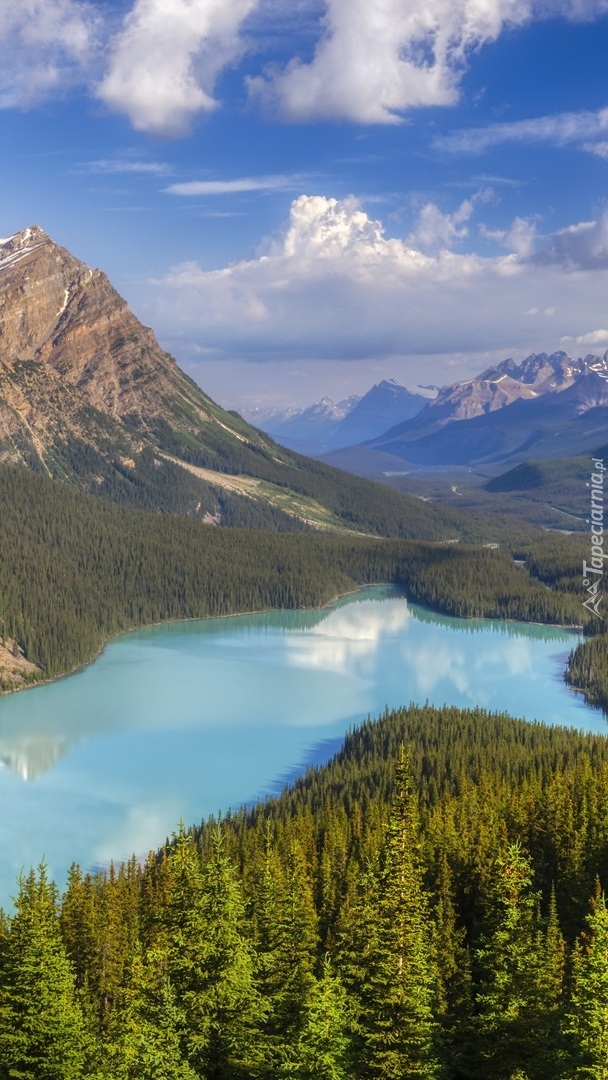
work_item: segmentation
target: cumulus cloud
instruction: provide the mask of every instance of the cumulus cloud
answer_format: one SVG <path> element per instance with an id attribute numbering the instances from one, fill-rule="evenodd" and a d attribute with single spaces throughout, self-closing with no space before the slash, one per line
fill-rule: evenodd
<path id="1" fill-rule="evenodd" d="M 520 22 L 529 16 L 526 0 L 496 0 L 486 5 L 474 0 L 430 0 L 423 4 L 403 4 L 401 0 L 327 0 L 322 34 L 310 63 L 294 57 L 286 67 L 250 81 L 250 92 L 270 105 L 276 105 L 284 115 L 298 119 L 325 117 L 346 119 L 366 123 L 396 123 L 403 111 L 413 107 L 453 104 L 457 97 L 458 80 L 467 48 L 497 38 L 506 20 Z"/>
<path id="2" fill-rule="evenodd" d="M 176 266 L 154 284 L 154 321 L 160 332 L 215 349 L 218 355 L 257 360 L 282 358 L 373 359 L 421 354 L 444 354 L 545 346 L 567 334 L 583 334 L 589 326 L 602 324 L 608 275 L 599 255 L 605 224 L 600 220 L 545 238 L 536 235 L 532 226 L 520 221 L 502 235 L 507 251 L 488 257 L 441 248 L 430 254 L 408 240 L 387 236 L 381 222 L 368 216 L 356 200 L 303 195 L 294 200 L 284 230 L 262 246 L 260 255 L 210 272 L 193 261 Z M 455 214 L 468 221 L 469 209 L 456 208 Z M 537 316 L 532 323 L 526 312 L 533 310 Z M 572 250 L 578 244 L 576 262 Z"/>
<path id="3" fill-rule="evenodd" d="M 473 214 L 476 203 L 492 201 L 494 194 L 491 188 L 484 188 L 465 200 L 452 212 L 445 213 L 432 201 L 427 202 L 420 210 L 417 225 L 408 238 L 408 244 L 413 247 L 418 247 L 425 251 L 432 251 L 451 247 L 457 242 L 465 239 L 469 234 L 468 224 Z"/>
<path id="4" fill-rule="evenodd" d="M 220 72 L 239 62 L 244 53 L 257 54 L 263 73 L 249 79 L 250 95 L 291 119 L 339 118 L 359 123 L 398 123 L 407 109 L 456 103 L 469 56 L 480 46 L 495 41 L 504 29 L 549 16 L 592 19 L 608 11 L 608 0 L 409 0 L 230 0 L 131 0 L 132 7 L 120 24 L 117 7 L 94 0 L 1 0 L 0 15 L 0 107 L 31 103 L 76 76 L 96 85 L 96 95 L 111 109 L 125 114 L 136 129 L 165 137 L 186 135 L 197 117 L 218 107 L 214 89 Z M 293 54 L 285 66 L 263 70 L 265 56 L 279 42 Z M 98 62 L 104 45 L 105 74 L 99 80 Z M 594 141 L 598 133 L 592 123 L 584 139 Z M 298 50 L 312 51 L 312 60 L 303 60 Z"/>
<path id="5" fill-rule="evenodd" d="M 101 23 L 93 5 L 81 0 L 4 0 L 0 6 L 0 107 L 28 106 L 82 75 L 89 64 L 95 51 Z"/>
<path id="6" fill-rule="evenodd" d="M 108 70 L 98 89 L 98 96 L 112 109 L 126 113 L 135 128 L 165 137 L 176 137 L 186 134 L 198 114 L 215 110 L 217 103 L 213 96 L 215 81 L 221 71 L 240 56 L 244 46 L 238 33 L 243 22 L 259 0 L 137 0 L 111 45 Z"/>
<path id="7" fill-rule="evenodd" d="M 408 239 L 409 243 L 414 246 L 418 246 L 424 250 L 439 249 L 452 246 L 454 242 L 465 238 L 468 234 L 468 228 L 467 224 L 473 212 L 473 200 L 467 199 L 452 213 L 442 213 L 438 206 L 432 202 L 428 202 L 421 209 L 417 226 Z"/>
<path id="8" fill-rule="evenodd" d="M 250 93 L 287 117 L 298 120 L 318 118 L 345 119 L 361 123 L 397 123 L 404 111 L 420 106 L 454 105 L 468 55 L 480 46 L 495 41 L 506 27 L 521 25 L 534 18 L 556 15 L 572 18 L 592 18 L 606 11 L 606 0 L 491 0 L 426 0 L 407 4 L 400 0 L 326 0 L 321 34 L 310 62 L 294 57 L 286 66 L 250 79 Z"/>
<path id="9" fill-rule="evenodd" d="M 464 129 L 436 137 L 434 144 L 436 149 L 456 154 L 480 154 L 486 150 L 505 143 L 548 143 L 558 146 L 582 142 L 584 149 L 602 155 L 602 147 L 606 143 L 592 144 L 587 141 L 608 132 L 608 107 L 595 111 L 584 110 L 545 116 L 513 122 L 499 122 L 484 127 Z"/>
<path id="10" fill-rule="evenodd" d="M 489 229 L 482 224 L 480 228 L 480 234 L 485 238 L 496 242 L 509 251 L 521 256 L 526 257 L 533 254 L 537 239 L 537 229 L 535 221 L 527 218 L 517 216 L 509 228 L 503 230 Z"/>

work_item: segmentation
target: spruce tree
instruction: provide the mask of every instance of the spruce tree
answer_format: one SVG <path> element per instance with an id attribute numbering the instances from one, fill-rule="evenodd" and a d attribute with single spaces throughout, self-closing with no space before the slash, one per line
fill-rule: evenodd
<path id="1" fill-rule="evenodd" d="M 350 1080 L 352 1073 L 352 1062 L 350 1058 L 350 1041 L 347 1033 L 348 1021 L 348 1003 L 345 991 L 340 981 L 332 971 L 328 957 L 324 962 L 321 980 L 312 984 L 304 1011 L 302 1031 L 297 1041 L 287 1052 L 287 1058 L 279 1073 L 281 1080 Z"/>
<path id="2" fill-rule="evenodd" d="M 0 972 L 0 1075 L 22 1080 L 78 1080 L 82 1075 L 89 1045 L 82 1013 L 77 999 L 74 974 L 60 935 L 55 886 L 47 880 L 46 866 L 42 865 L 20 881 L 15 914 L 10 923 L 10 930 L 3 947 Z"/>
<path id="3" fill-rule="evenodd" d="M 413 788 L 409 757 L 403 751 L 396 771 L 395 792 L 388 828 L 377 868 L 369 874 L 353 920 L 354 934 L 347 935 L 343 957 L 347 984 L 358 999 L 358 1022 L 360 1071 L 362 1076 L 384 1080 L 433 1080 L 439 1072 L 436 1050 L 438 1027 L 434 1014 L 437 974 L 433 951 L 433 932 L 427 896 L 423 888 L 417 801 Z"/>
<path id="4" fill-rule="evenodd" d="M 443 850 L 439 857 L 439 866 L 435 912 L 435 927 L 434 950 L 437 962 L 438 979 L 436 1001 L 436 1013 L 441 1031 L 440 1037 L 442 1056 L 448 1068 L 448 1075 L 462 1076 L 470 1072 L 473 1051 L 475 1022 L 470 950 L 467 946 L 465 930 L 457 925 L 457 915 L 453 899 L 452 875 L 446 854 Z"/>
<path id="5" fill-rule="evenodd" d="M 116 1080 L 198 1080 L 197 1075 L 181 1054 L 180 1032 L 183 1028 L 183 1015 L 176 1002 L 176 995 L 167 975 L 167 957 L 160 948 L 153 948 L 144 959 L 138 949 L 133 960 L 129 984 L 119 994 L 116 1009 L 110 1021 L 103 1066 L 99 1079 Z"/>
<path id="6" fill-rule="evenodd" d="M 587 920 L 588 929 L 576 946 L 573 957 L 573 986 L 566 1024 L 566 1028 L 570 1041 L 570 1061 L 569 1080 L 608 1080 L 608 914 L 605 895 L 598 892 L 594 899 L 591 913 Z"/>
<path id="7" fill-rule="evenodd" d="M 476 970 L 479 986 L 477 997 L 477 1021 L 479 1062 L 478 1073 L 482 1078 L 490 1075 L 497 1080 L 510 1080 L 518 1070 L 534 1078 L 547 1076 L 548 1059 L 557 1053 L 556 1043 L 551 1044 L 548 1030 L 542 1035 L 551 1001 L 556 992 L 553 968 L 555 957 L 548 961 L 548 943 L 540 924 L 538 895 L 532 888 L 532 873 L 530 861 L 518 844 L 513 844 L 495 861 L 487 907 L 484 931 L 476 957 Z"/>
<path id="8" fill-rule="evenodd" d="M 202 869 L 192 840 L 181 833 L 174 855 L 170 856 L 172 884 L 169 890 L 165 933 L 162 940 L 167 950 L 169 975 L 175 988 L 177 1005 L 183 1011 L 182 1048 L 185 1057 L 204 1080 L 238 1080 L 249 1076 L 259 1067 L 262 1056 L 261 1033 L 266 1011 L 262 999 L 255 986 L 253 949 L 245 933 L 245 907 L 241 889 L 230 861 L 225 854 L 223 837 L 219 827 L 214 834 L 211 855 Z"/>

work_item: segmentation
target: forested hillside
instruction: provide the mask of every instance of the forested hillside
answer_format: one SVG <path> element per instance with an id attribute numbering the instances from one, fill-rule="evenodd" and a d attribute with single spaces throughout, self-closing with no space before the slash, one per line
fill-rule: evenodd
<path id="1" fill-rule="evenodd" d="M 434 544 L 348 535 L 222 530 L 192 520 L 119 508 L 18 467 L 0 467 L 0 637 L 5 644 L 0 659 L 0 679 L 6 688 L 62 673 L 90 659 L 108 636 L 133 627 L 173 619 L 201 617 L 272 608 L 298 608 L 322 605 L 338 594 L 375 581 L 400 584 L 412 599 L 429 604 L 441 612 L 462 616 L 487 616 L 570 624 L 580 623 L 582 610 L 578 597 L 566 587 L 574 582 L 574 571 L 562 550 L 522 545 L 534 574 L 516 565 L 508 553 L 458 544 Z"/>
<path id="2" fill-rule="evenodd" d="M 603 1077 L 608 1069 L 605 1017 L 608 1010 L 608 915 L 602 890 L 608 871 L 608 739 L 472 711 L 425 708 L 402 709 L 351 732 L 339 754 L 326 766 L 311 771 L 280 797 L 179 834 L 142 866 L 135 861 L 92 878 L 74 866 L 60 903 L 42 868 L 21 881 L 15 914 L 3 921 L 0 943 L 0 1075 L 100 1080 L 415 1080 L 573 1080 Z"/>

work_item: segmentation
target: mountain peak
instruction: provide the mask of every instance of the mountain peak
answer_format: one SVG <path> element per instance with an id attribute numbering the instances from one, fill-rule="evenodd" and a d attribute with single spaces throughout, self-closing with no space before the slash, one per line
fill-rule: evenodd
<path id="1" fill-rule="evenodd" d="M 54 243 L 39 225 L 28 226 L 28 227 L 21 231 L 8 237 L 0 238 L 0 269 L 4 270 L 44 245 Z"/>
<path id="2" fill-rule="evenodd" d="M 28 246 L 34 243 L 51 240 L 47 233 L 38 225 L 34 224 L 16 233 L 4 238 L 0 238 L 0 247 L 8 245 L 18 247 Z"/>

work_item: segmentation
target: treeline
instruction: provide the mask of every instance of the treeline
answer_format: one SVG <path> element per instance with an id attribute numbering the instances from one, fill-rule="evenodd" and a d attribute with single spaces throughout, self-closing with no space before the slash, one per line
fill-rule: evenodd
<path id="1" fill-rule="evenodd" d="M 608 1072 L 608 914 L 602 890 L 608 871 L 608 739 L 481 712 L 424 708 L 395 711 L 350 733 L 341 752 L 327 765 L 311 771 L 280 797 L 179 834 L 141 865 L 136 860 L 102 875 L 87 876 L 75 865 L 60 900 L 42 869 L 21 881 L 15 914 L 3 920 L 0 935 L 0 1076 L 72 1080 L 398 1080 L 599 1080 Z"/>
<path id="2" fill-rule="evenodd" d="M 608 633 L 599 633 L 588 638 L 576 647 L 571 654 L 566 667 L 565 678 L 574 688 L 582 690 L 586 700 L 590 704 L 600 707 L 608 714 Z"/>
<path id="3" fill-rule="evenodd" d="M 55 676 L 91 659 L 107 637 L 130 628 L 173 619 L 194 618 L 273 608 L 319 607 L 338 594 L 369 583 L 388 582 L 402 586 L 410 597 L 452 615 L 507 618 L 571 624 L 580 622 L 581 606 L 575 596 L 550 590 L 515 565 L 507 554 L 482 548 L 350 536 L 217 529 L 186 518 L 144 513 L 111 505 L 21 468 L 0 467 L 0 639 L 15 641 L 27 659 L 39 667 L 41 677 Z M 4 687 L 12 685 L 10 673 L 4 680 Z"/>

